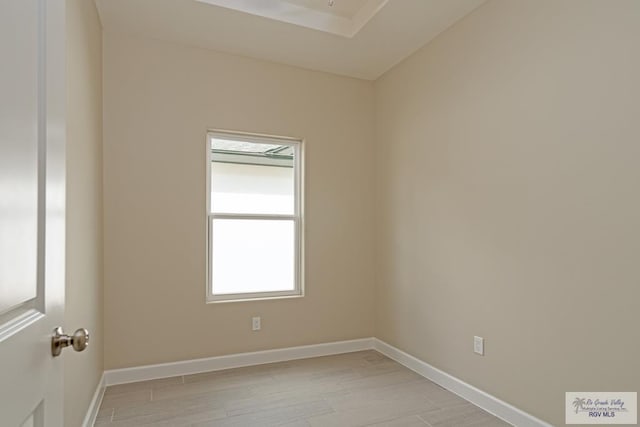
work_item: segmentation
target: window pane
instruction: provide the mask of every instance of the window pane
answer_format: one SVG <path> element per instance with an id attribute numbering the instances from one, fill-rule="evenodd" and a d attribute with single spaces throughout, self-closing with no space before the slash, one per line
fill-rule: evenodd
<path id="1" fill-rule="evenodd" d="M 211 171 L 211 208 L 212 212 L 221 213 L 277 214 L 294 214 L 294 171 L 293 167 L 270 166 L 249 164 L 225 163 L 213 161 Z"/>
<path id="2" fill-rule="evenodd" d="M 295 263 L 294 238 L 294 220 L 249 220 L 213 219 L 212 225 L 211 271 L 213 293 L 217 295 L 224 294 L 247 293 L 294 290 Z"/>
<path id="3" fill-rule="evenodd" d="M 294 159 L 295 151 L 292 145 L 237 139 L 211 138 L 211 211 L 217 213 L 258 214 L 281 214 L 290 215 L 294 214 Z"/>

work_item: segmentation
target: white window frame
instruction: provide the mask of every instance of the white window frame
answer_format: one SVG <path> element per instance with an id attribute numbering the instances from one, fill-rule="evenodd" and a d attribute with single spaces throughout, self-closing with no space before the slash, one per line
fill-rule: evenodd
<path id="1" fill-rule="evenodd" d="M 207 132 L 206 145 L 206 196 L 207 236 L 206 259 L 206 299 L 208 303 L 229 302 L 267 299 L 294 298 L 304 296 L 304 228 L 303 222 L 304 194 L 304 163 L 303 140 L 294 138 L 231 131 L 211 130 Z M 248 293 L 226 294 L 213 294 L 211 256 L 213 239 L 212 232 L 214 219 L 245 219 L 272 220 L 276 221 L 286 220 L 294 222 L 294 289 L 289 291 L 275 291 Z M 294 150 L 294 211 L 292 215 L 280 214 L 249 214 L 227 213 L 213 213 L 211 206 L 211 178 L 212 158 L 211 141 L 216 138 L 267 144 L 274 144 L 291 146 Z"/>

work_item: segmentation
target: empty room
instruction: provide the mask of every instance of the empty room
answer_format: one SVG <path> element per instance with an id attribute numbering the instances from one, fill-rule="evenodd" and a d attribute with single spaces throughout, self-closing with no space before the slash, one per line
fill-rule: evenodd
<path id="1" fill-rule="evenodd" d="M 637 425 L 640 369 L 640 0 L 0 0 L 0 427 L 238 426 L 539 427 L 574 425 Z"/>

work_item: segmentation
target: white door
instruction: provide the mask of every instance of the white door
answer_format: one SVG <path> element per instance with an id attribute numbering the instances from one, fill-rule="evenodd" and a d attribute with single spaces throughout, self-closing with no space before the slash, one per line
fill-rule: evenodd
<path id="1" fill-rule="evenodd" d="M 37 426 L 58 427 L 63 425 L 62 404 L 62 360 L 51 356 L 51 338 L 53 329 L 62 323 L 64 308 L 65 164 L 65 53 L 64 0 L 0 0 L 0 426 Z"/>

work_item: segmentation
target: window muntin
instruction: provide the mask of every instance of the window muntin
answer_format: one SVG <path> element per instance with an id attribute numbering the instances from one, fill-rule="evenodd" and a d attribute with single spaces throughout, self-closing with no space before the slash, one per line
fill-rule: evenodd
<path id="1" fill-rule="evenodd" d="M 217 132 L 210 132 L 208 140 L 208 159 L 207 212 L 208 216 L 207 295 L 209 301 L 221 301 L 292 296 L 302 295 L 302 159 L 301 140 Z"/>

